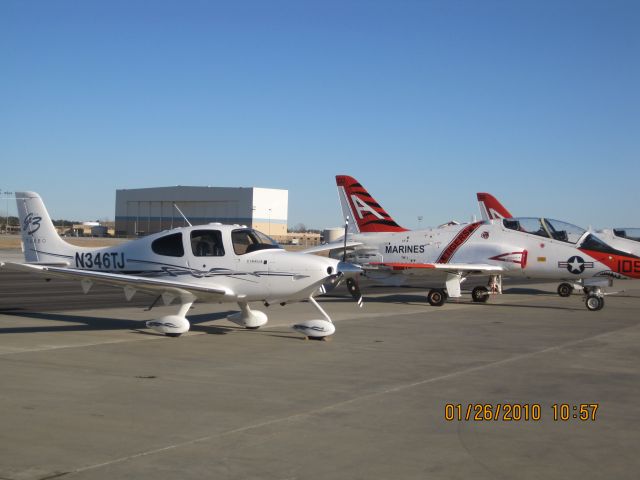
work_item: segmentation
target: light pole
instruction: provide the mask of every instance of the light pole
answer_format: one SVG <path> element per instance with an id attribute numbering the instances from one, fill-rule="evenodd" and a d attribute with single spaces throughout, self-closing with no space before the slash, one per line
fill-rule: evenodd
<path id="1" fill-rule="evenodd" d="M 6 191 L 2 191 L 0 188 L 0 194 L 1 194 L 5 197 L 6 203 L 5 229 L 4 232 L 6 235 L 8 232 L 8 224 L 9 204 L 9 196 L 15 194 L 12 192 Z"/>
<path id="2" fill-rule="evenodd" d="M 268 209 L 269 226 L 269 236 L 271 236 L 271 231 L 270 233 L 271 225 L 271 208 Z"/>

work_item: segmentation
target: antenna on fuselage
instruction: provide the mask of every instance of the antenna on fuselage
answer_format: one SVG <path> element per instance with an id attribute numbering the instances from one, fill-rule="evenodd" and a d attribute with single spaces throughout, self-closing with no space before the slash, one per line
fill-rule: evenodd
<path id="1" fill-rule="evenodd" d="M 187 218 L 180 209 L 174 201 L 173 205 L 180 214 L 190 227 L 192 226 L 192 225 Z"/>

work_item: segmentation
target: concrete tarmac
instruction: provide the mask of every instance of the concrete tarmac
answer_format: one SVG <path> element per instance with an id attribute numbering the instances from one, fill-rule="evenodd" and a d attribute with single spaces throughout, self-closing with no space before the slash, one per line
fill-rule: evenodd
<path id="1" fill-rule="evenodd" d="M 306 341 L 288 327 L 299 320 L 319 317 L 309 303 L 261 308 L 269 315 L 270 323 L 257 331 L 246 331 L 223 319 L 236 305 L 195 304 L 190 313 L 192 331 L 179 338 L 168 338 L 145 329 L 143 321 L 176 312 L 176 305 L 144 311 L 148 298 L 125 302 L 121 291 L 82 295 L 78 286 L 59 281 L 32 283 L 23 278 L 1 274 L 0 289 L 0 479 L 205 479 L 442 479 L 637 478 L 640 467 L 640 345 L 640 290 L 636 284 L 620 282 L 615 286 L 632 288 L 623 294 L 608 296 L 603 311 L 588 312 L 579 294 L 563 300 L 554 293 L 555 285 L 513 287 L 487 304 L 472 304 L 467 296 L 438 308 L 427 305 L 422 289 L 365 290 L 365 306 L 361 310 L 345 296 L 327 297 L 320 302 L 336 323 L 337 332 L 329 342 Z M 540 420 L 464 420 L 468 404 L 540 404 Z M 581 404 L 598 404 L 595 420 L 574 418 Z M 569 404 L 569 419 L 553 421 L 553 404 Z M 445 420 L 446 404 L 460 405 L 462 420 Z M 92 307 L 93 298 L 100 297 L 103 308 Z"/>

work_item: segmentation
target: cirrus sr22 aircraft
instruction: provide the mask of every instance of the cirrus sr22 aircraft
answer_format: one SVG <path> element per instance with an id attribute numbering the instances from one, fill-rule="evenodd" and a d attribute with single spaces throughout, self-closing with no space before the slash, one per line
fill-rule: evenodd
<path id="1" fill-rule="evenodd" d="M 137 291 L 155 294 L 168 305 L 176 299 L 180 306 L 177 313 L 147 322 L 149 328 L 169 336 L 178 336 L 188 331 L 191 326 L 186 316 L 193 302 L 237 303 L 241 311 L 228 317 L 230 321 L 251 330 L 266 324 L 267 314 L 249 308 L 249 302 L 277 303 L 281 304 L 309 300 L 325 318 L 318 320 L 307 320 L 294 325 L 293 329 L 311 338 L 322 338 L 334 333 L 335 328 L 330 318 L 313 297 L 323 293 L 326 285 L 331 286 L 360 273 L 360 268 L 334 259 L 283 251 L 272 239 L 257 231 L 243 226 L 214 224 L 176 228 L 107 248 L 85 248 L 72 245 L 60 238 L 39 195 L 32 192 L 18 192 L 16 196 L 22 231 L 22 240 L 26 264 L 4 262 L 1 266 L 8 270 L 32 272 L 46 277 L 59 277 L 79 280 L 85 294 L 95 282 L 123 288 L 126 299 L 130 300 Z"/>
<path id="2" fill-rule="evenodd" d="M 397 224 L 355 178 L 339 174 L 336 178 L 343 213 L 348 219 L 349 242 L 344 243 L 352 249 L 346 259 L 362 267 L 367 277 L 386 283 L 401 284 L 411 277 L 423 277 L 443 286 L 429 290 L 427 298 L 431 305 L 441 306 L 448 297 L 461 297 L 461 283 L 470 275 L 490 275 L 489 289 L 481 285 L 472 290 L 472 300 L 485 303 L 491 293 L 501 293 L 501 276 L 554 280 L 572 275 L 578 278 L 640 278 L 640 258 L 613 248 L 581 228 L 564 222 L 543 218 L 518 218 L 462 224 L 449 223 L 440 227 L 409 231 Z M 604 305 L 603 291 L 595 286 L 586 296 L 585 303 L 588 310 L 600 310 Z M 540 229 L 548 233 L 544 237 L 539 235 Z"/>

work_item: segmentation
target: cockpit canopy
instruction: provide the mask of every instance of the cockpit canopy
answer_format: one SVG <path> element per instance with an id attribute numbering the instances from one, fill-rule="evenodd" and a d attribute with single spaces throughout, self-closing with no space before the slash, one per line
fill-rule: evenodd
<path id="1" fill-rule="evenodd" d="M 232 231 L 231 235 L 234 252 L 238 255 L 242 255 L 248 253 L 259 250 L 268 249 L 277 249 L 281 248 L 277 242 L 268 236 L 254 229 L 244 228 L 246 229 L 237 229 Z"/>
<path id="2" fill-rule="evenodd" d="M 191 254 L 196 257 L 224 257 L 229 249 L 229 245 L 224 246 L 226 241 L 222 230 L 213 228 L 197 228 L 184 235 L 187 240 L 187 247 L 191 249 Z M 277 249 L 282 248 L 275 240 L 256 230 L 249 228 L 239 228 L 231 231 L 231 242 L 233 250 L 236 255 L 243 255 L 254 251 L 266 249 Z M 182 257 L 186 254 L 183 244 L 183 232 L 176 232 L 159 237 L 152 242 L 151 247 L 153 252 L 163 256 Z"/>
<path id="3" fill-rule="evenodd" d="M 640 242 L 640 228 L 616 228 L 612 231 L 616 237 L 622 238 L 635 241 Z"/>
<path id="4" fill-rule="evenodd" d="M 573 244 L 576 244 L 584 234 L 586 230 L 580 227 L 564 222 L 552 219 L 528 217 L 516 217 L 514 218 L 503 219 L 503 224 L 505 228 L 535 235 L 546 238 L 549 238 Z"/>

